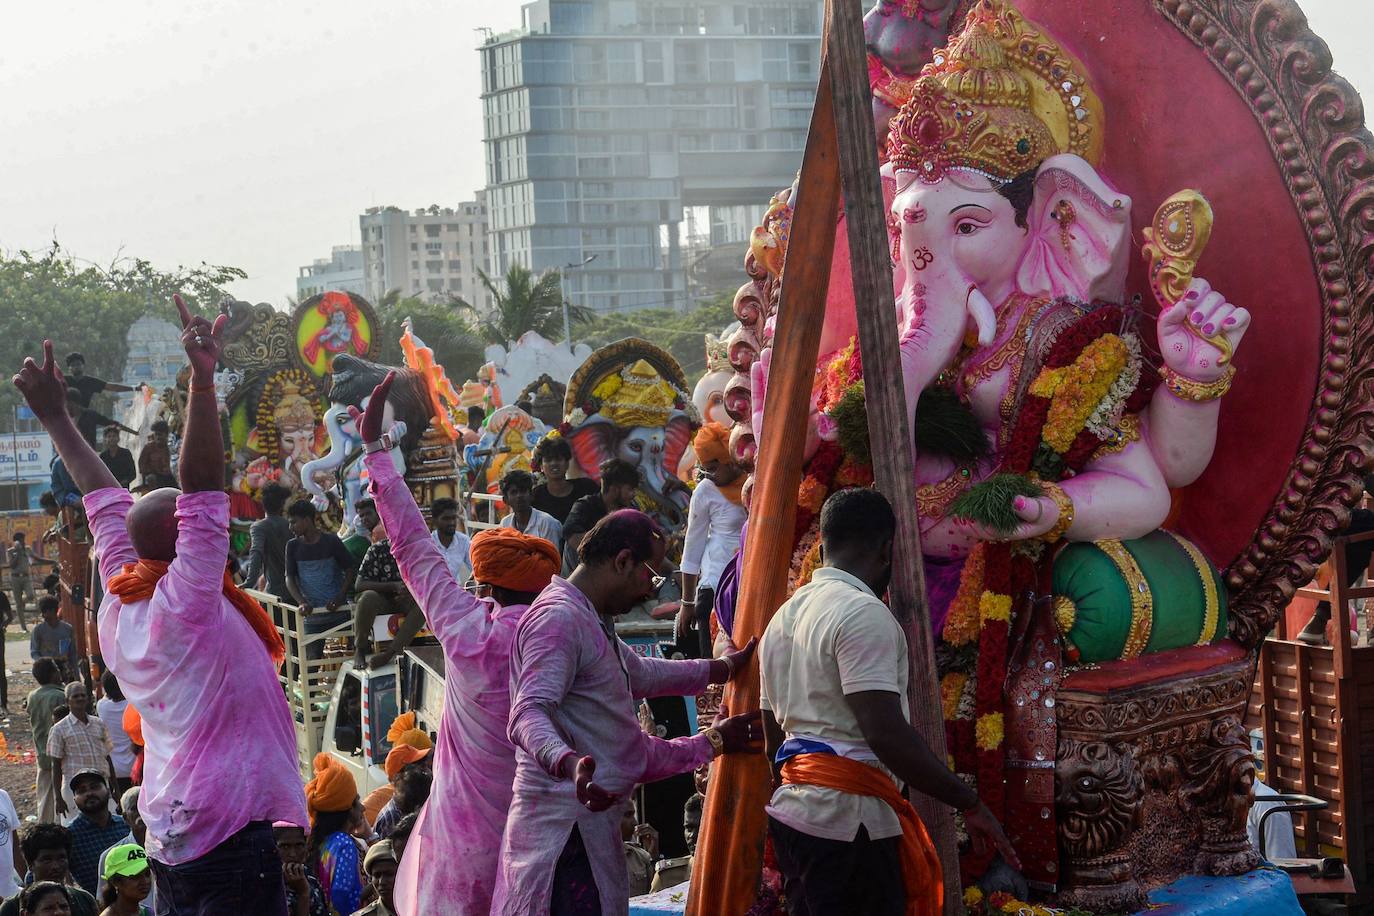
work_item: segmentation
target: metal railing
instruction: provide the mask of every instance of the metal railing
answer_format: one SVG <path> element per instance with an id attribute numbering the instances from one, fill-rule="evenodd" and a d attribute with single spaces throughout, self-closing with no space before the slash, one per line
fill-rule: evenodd
<path id="1" fill-rule="evenodd" d="M 278 675 L 292 713 L 297 733 L 298 760 L 303 778 L 313 777 L 313 759 L 322 748 L 324 731 L 335 683 L 342 665 L 351 657 L 346 647 L 347 639 L 353 635 L 352 604 L 339 608 L 350 612 L 347 619 L 319 633 L 307 633 L 305 629 L 306 615 L 301 614 L 297 606 L 283 601 L 272 594 L 252 589 L 246 589 L 269 613 L 286 646 L 286 656 Z M 310 650 L 315 644 L 321 647 L 321 658 L 309 659 Z M 345 645 L 343 651 L 336 651 L 340 641 Z M 329 644 L 333 640 L 336 650 L 331 653 Z"/>
<path id="2" fill-rule="evenodd" d="M 499 527 L 502 514 L 500 510 L 501 496 L 497 494 L 474 491 L 467 496 L 471 506 L 470 517 L 465 521 L 470 533 L 480 530 Z"/>

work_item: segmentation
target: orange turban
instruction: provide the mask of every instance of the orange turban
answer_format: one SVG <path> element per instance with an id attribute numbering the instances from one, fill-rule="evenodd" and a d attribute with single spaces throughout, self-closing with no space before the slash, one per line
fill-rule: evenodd
<path id="1" fill-rule="evenodd" d="M 470 550 L 474 576 L 479 582 L 517 592 L 537 593 L 544 589 L 561 566 L 561 557 L 556 546 L 547 540 L 507 528 L 494 528 L 479 532 L 472 538 Z"/>
<path id="2" fill-rule="evenodd" d="M 425 731 L 417 727 L 415 713 L 411 711 L 400 715 L 393 720 L 386 737 L 388 742 L 395 746 L 403 745 L 422 750 L 432 749 L 432 740 Z"/>
<path id="3" fill-rule="evenodd" d="M 732 460 L 728 448 L 730 433 L 725 427 L 718 423 L 710 422 L 701 427 L 696 434 L 693 443 L 693 448 L 699 463 L 703 464 L 712 460 L 716 460 L 727 463 Z"/>
<path id="4" fill-rule="evenodd" d="M 141 714 L 129 703 L 124 711 L 122 719 L 122 727 L 133 743 L 141 747 L 145 744 L 142 732 L 142 725 Z"/>
<path id="5" fill-rule="evenodd" d="M 388 754 L 385 760 L 384 769 L 389 780 L 394 780 L 397 774 L 406 766 L 423 759 L 431 752 L 428 748 L 420 748 L 405 744 L 397 744 Z"/>
<path id="6" fill-rule="evenodd" d="M 312 826 L 318 813 L 347 811 L 359 796 L 354 778 L 347 768 L 327 753 L 321 752 L 316 755 L 313 762 L 315 776 L 305 785 L 305 795 Z"/>

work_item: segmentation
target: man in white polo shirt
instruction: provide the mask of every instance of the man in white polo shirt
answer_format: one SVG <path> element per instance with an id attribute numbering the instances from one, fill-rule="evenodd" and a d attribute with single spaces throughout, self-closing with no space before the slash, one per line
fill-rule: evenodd
<path id="1" fill-rule="evenodd" d="M 781 779 L 768 808 L 769 825 L 791 915 L 855 912 L 901 916 L 913 894 L 938 911 L 943 888 L 940 863 L 914 809 L 899 795 L 902 782 L 962 811 L 974 842 L 992 842 L 1011 866 L 1020 866 L 999 824 L 977 795 L 937 758 L 909 722 L 907 646 L 902 629 L 881 598 L 890 580 L 896 520 L 888 500 L 874 489 L 851 489 L 838 492 L 823 505 L 820 522 L 823 567 L 775 613 L 759 645 L 766 749 Z M 916 839 L 904 862 L 903 833 Z"/>

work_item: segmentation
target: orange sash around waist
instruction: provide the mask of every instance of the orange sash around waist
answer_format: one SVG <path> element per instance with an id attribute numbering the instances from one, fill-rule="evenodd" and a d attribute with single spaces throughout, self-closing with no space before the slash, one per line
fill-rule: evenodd
<path id="1" fill-rule="evenodd" d="M 903 830 L 901 848 L 902 872 L 907 895 L 906 913 L 910 916 L 941 916 L 943 905 L 943 871 L 932 842 L 916 811 L 901 794 L 893 780 L 880 770 L 855 760 L 828 753 L 808 753 L 795 756 L 783 763 L 782 771 L 783 783 L 810 785 L 881 799 L 897 814 Z"/>

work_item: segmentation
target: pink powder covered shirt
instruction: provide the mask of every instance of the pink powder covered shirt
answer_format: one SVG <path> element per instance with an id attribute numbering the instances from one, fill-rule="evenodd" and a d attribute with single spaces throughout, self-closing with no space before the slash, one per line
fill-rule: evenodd
<path id="1" fill-rule="evenodd" d="M 229 543 L 228 497 L 220 491 L 186 493 L 177 498 L 178 531 L 175 558 L 150 599 L 126 603 L 107 592 L 98 612 L 99 641 L 104 660 L 117 677 L 126 696 L 142 717 L 146 744 L 140 812 L 147 825 L 147 852 L 163 864 L 178 865 L 200 858 L 254 820 L 308 825 L 293 719 L 267 648 L 240 612 L 221 594 Z M 139 560 L 128 537 L 125 519 L 134 499 L 126 490 L 107 488 L 84 497 L 103 582 Z"/>
<path id="2" fill-rule="evenodd" d="M 697 694 L 709 684 L 710 660 L 672 661 L 642 657 L 615 636 L 586 596 L 569 582 L 556 576 L 525 614 L 517 629 L 512 658 L 512 706 L 509 732 L 518 749 L 514 794 L 501 852 L 501 872 L 491 912 L 502 914 L 543 914 L 549 911 L 552 881 L 557 861 L 575 825 L 579 829 L 596 881 L 604 915 L 627 914 L 629 890 L 620 827 L 623 804 L 595 814 L 578 802 L 573 781 L 562 777 L 556 769 L 569 751 L 596 759 L 595 782 L 627 801 L 635 786 L 692 770 L 712 758 L 712 749 L 704 734 L 665 740 L 645 735 L 636 716 L 637 698 Z"/>
<path id="3" fill-rule="evenodd" d="M 444 713 L 433 754 L 433 785 L 403 854 L 393 898 L 398 916 L 427 916 L 444 912 L 462 916 L 489 913 L 497 869 L 501 838 L 510 806 L 515 767 L 515 749 L 507 735 L 510 681 L 510 649 L 517 625 L 527 606 L 502 607 L 466 592 L 451 571 L 441 547 L 431 536 L 406 484 L 387 455 L 379 451 L 365 458 L 378 511 L 406 586 L 425 613 L 428 626 L 442 644 L 445 657 Z"/>

